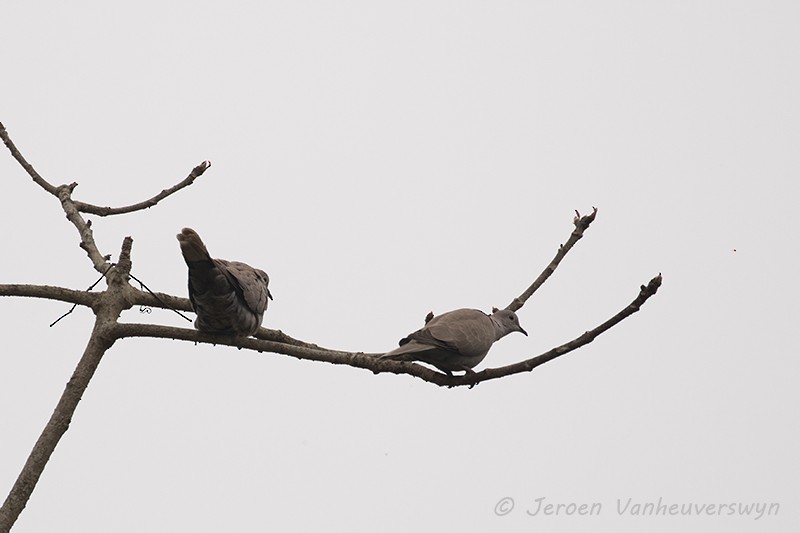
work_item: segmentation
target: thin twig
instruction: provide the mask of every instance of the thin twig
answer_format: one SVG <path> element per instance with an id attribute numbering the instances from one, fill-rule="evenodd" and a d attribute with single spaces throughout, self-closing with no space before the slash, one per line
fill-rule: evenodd
<path id="1" fill-rule="evenodd" d="M 0 136 L 12 155 L 35 182 L 52 195 L 57 196 L 57 188 L 45 180 L 24 157 L 10 138 L 3 124 L 0 122 Z"/>
<path id="2" fill-rule="evenodd" d="M 147 200 L 134 204 L 122 207 L 103 207 L 79 201 L 74 201 L 74 205 L 78 211 L 97 215 L 103 217 L 113 215 L 129 213 L 149 208 L 154 206 L 160 201 L 190 185 L 208 169 L 211 165 L 211 161 L 205 161 L 193 168 L 189 175 L 183 180 L 172 187 L 163 190 L 158 194 Z"/>
<path id="3" fill-rule="evenodd" d="M 61 320 L 70 314 L 74 311 L 78 304 L 73 304 L 69 310 L 63 314 L 58 318 L 56 320 L 49 324 L 49 327 L 53 327 L 56 324 Z"/>
<path id="4" fill-rule="evenodd" d="M 530 297 L 550 276 L 555 270 L 561 261 L 577 241 L 581 239 L 585 231 L 595 219 L 597 212 L 597 208 L 594 208 L 591 214 L 583 216 L 577 211 L 573 221 L 575 227 L 566 243 L 562 244 L 551 262 L 534 281 L 531 286 L 509 304 L 505 309 L 516 311 L 521 308 Z"/>
<path id="5" fill-rule="evenodd" d="M 97 215 L 102 217 L 133 212 L 151 207 L 167 197 L 190 185 L 211 166 L 211 161 L 205 161 L 195 167 L 186 178 L 172 187 L 165 189 L 150 199 L 131 205 L 120 207 L 104 207 L 80 201 L 72 201 L 78 211 Z M 45 180 L 25 158 L 10 138 L 4 125 L 0 121 L 0 136 L 12 155 L 35 182 L 52 195 L 58 196 L 58 188 Z"/>

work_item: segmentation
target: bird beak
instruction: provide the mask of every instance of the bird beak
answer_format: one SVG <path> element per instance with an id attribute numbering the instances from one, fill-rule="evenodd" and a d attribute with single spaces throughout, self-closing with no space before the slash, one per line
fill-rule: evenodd
<path id="1" fill-rule="evenodd" d="M 528 336 L 528 334 L 520 325 L 519 330 L 519 331 L 525 335 L 526 336 Z"/>

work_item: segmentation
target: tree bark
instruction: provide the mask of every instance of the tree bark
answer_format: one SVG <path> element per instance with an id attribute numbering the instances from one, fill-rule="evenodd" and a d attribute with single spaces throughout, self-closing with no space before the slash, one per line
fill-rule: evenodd
<path id="1" fill-rule="evenodd" d="M 107 328 L 98 317 L 86 348 L 55 409 L 48 422 L 34 446 L 20 474 L 14 484 L 0 511 L 0 533 L 8 533 L 26 505 L 47 463 L 61 438 L 69 427 L 73 414 L 100 362 L 104 354 L 113 343 L 115 338 L 107 333 Z"/>

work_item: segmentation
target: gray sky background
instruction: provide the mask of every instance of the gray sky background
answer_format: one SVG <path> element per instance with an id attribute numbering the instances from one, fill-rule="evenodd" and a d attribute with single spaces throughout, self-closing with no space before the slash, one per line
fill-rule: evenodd
<path id="1" fill-rule="evenodd" d="M 116 255 L 125 234 L 134 237 L 134 274 L 155 290 L 185 295 L 186 273 L 175 235 L 184 225 L 198 229 L 214 256 L 245 261 L 270 272 L 274 297 L 264 325 L 334 349 L 388 351 L 430 311 L 504 306 L 530 284 L 571 232 L 573 211 L 599 207 L 598 219 L 550 280 L 519 313 L 530 337 L 511 335 L 495 346 L 479 369 L 520 361 L 573 338 L 612 316 L 635 297 L 640 285 L 662 271 L 665 284 L 640 312 L 579 351 L 529 373 L 452 391 L 411 378 L 177 341 L 125 339 L 108 352 L 14 531 L 295 531 L 528 531 L 545 528 L 549 531 L 786 531 L 800 520 L 797 316 L 797 216 L 800 127 L 800 5 L 795 2 L 426 2 L 4 2 L 0 118 L 23 153 L 51 183 L 79 182 L 74 198 L 106 206 L 138 202 L 181 180 L 205 158 L 214 165 L 196 184 L 148 211 L 107 219 L 90 216 L 102 252 Z M 0 485 L 4 499 L 85 348 L 93 317 L 84 307 L 48 329 L 70 305 L 41 300 L 1 299 L 3 348 L 0 358 Z M 0 169 L 6 202 L 0 213 L 1 281 L 87 288 L 97 277 L 56 201 L 34 185 L 3 148 Z M 634 517 L 617 513 L 617 500 L 649 503 L 661 497 L 666 503 L 780 503 L 779 516 Z M 541 496 L 548 503 L 602 503 L 600 516 L 527 516 Z M 171 312 L 142 315 L 134 308 L 122 320 L 187 326 Z M 495 505 L 506 496 L 517 504 L 507 516 L 495 516 Z"/>

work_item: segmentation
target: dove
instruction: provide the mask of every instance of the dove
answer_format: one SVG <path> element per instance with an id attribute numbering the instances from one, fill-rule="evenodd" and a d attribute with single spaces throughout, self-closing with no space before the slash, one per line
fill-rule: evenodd
<path id="1" fill-rule="evenodd" d="M 399 347 L 380 356 L 380 358 L 397 361 L 421 361 L 432 365 L 451 376 L 453 371 L 463 370 L 468 373 L 484 359 L 494 342 L 515 331 L 528 335 L 519 323 L 517 315 L 511 310 L 496 310 L 490 315 L 476 309 L 458 309 L 434 317 L 428 321 L 425 326 L 400 340 Z"/>
<path id="2" fill-rule="evenodd" d="M 269 278 L 265 272 L 241 262 L 212 259 L 206 247 L 198 234 L 190 228 L 184 228 L 177 236 L 184 259 L 188 267 L 188 292 L 192 307 L 197 316 L 194 324 L 196 329 L 208 333 L 217 334 L 250 336 L 256 332 L 260 326 L 268 303 L 272 296 L 268 288 Z"/>

